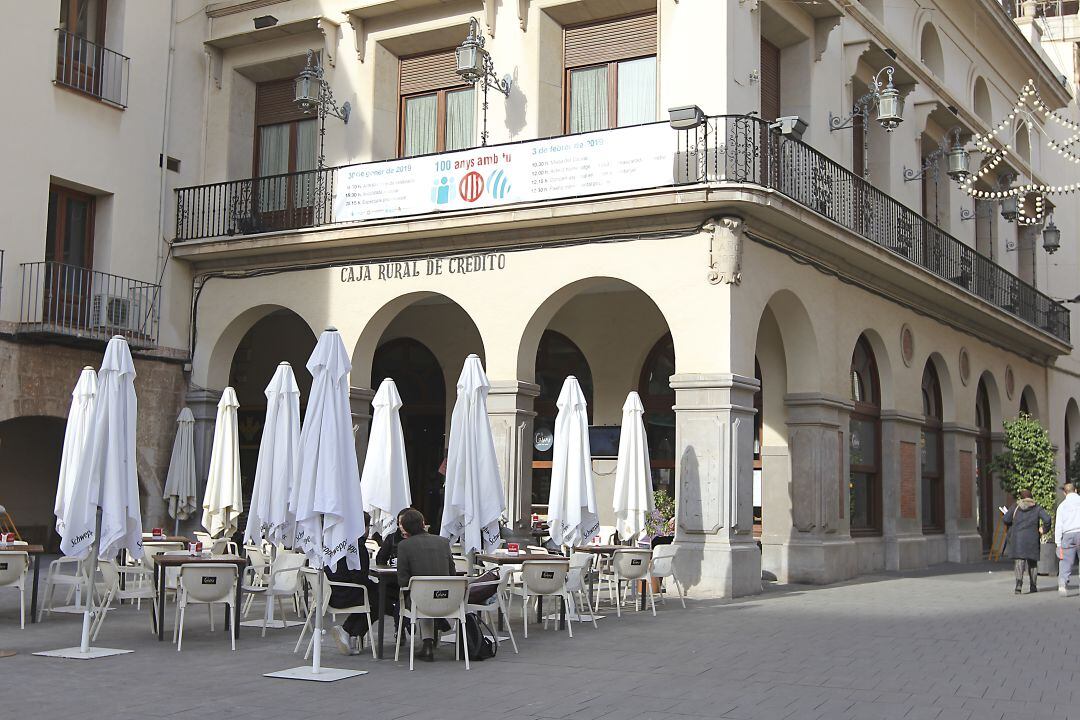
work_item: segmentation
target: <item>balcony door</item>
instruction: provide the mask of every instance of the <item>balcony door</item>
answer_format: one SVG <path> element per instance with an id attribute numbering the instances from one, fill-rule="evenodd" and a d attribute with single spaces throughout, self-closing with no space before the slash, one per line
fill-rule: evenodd
<path id="1" fill-rule="evenodd" d="M 92 290 L 93 236 L 95 201 L 92 196 L 67 188 L 54 185 L 50 187 L 45 255 L 46 264 L 42 281 L 43 309 L 42 316 L 46 321 L 72 327 L 84 327 L 87 321 Z"/>
<path id="2" fill-rule="evenodd" d="M 100 95 L 102 57 L 105 39 L 107 0 L 61 0 L 60 6 L 57 69 L 57 78 L 62 84 L 79 89 L 94 95 Z"/>
<path id="3" fill-rule="evenodd" d="M 476 90 L 471 86 L 465 85 L 455 71 L 455 58 L 453 49 L 401 59 L 399 71 L 400 122 L 399 141 L 399 153 L 401 157 L 407 157 L 466 149 L 476 145 Z"/>
<path id="4" fill-rule="evenodd" d="M 258 84 L 256 96 L 256 125 L 254 155 L 254 214 L 249 218 L 240 219 L 241 224 L 249 223 L 254 226 L 243 228 L 247 233 L 292 229 L 311 225 L 314 220 L 318 142 L 317 120 L 301 112 L 294 102 L 294 82 L 291 78 Z"/>

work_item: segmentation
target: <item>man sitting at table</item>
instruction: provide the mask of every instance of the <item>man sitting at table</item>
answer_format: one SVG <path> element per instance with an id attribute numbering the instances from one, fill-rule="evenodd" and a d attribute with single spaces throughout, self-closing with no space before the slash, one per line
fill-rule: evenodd
<path id="1" fill-rule="evenodd" d="M 332 586 L 329 604 L 331 608 L 342 608 L 360 605 L 366 601 L 370 602 L 377 592 L 377 585 L 369 576 L 369 556 L 366 549 L 359 553 L 361 567 L 357 570 L 353 570 L 348 567 L 346 558 L 342 558 L 332 572 L 327 566 L 323 570 L 331 581 L 361 585 L 366 588 L 367 598 L 361 588 Z M 342 625 L 333 627 L 332 634 L 342 655 L 359 655 L 362 644 L 362 638 L 368 631 L 368 617 L 363 613 L 351 613 Z M 371 603 L 372 622 L 378 620 L 378 605 Z M 366 528 L 365 535 L 357 541 L 360 548 L 363 549 L 367 534 Z M 370 521 L 370 516 L 365 512 L 365 529 Z"/>
<path id="2" fill-rule="evenodd" d="M 456 574 L 449 540 L 438 535 L 427 533 L 424 516 L 417 510 L 408 508 L 399 518 L 399 528 L 404 538 L 397 547 L 398 557 L 397 571 L 399 587 L 406 588 L 412 576 L 447 576 Z M 418 656 L 420 660 L 433 661 L 436 644 L 434 620 L 419 620 L 419 629 L 423 644 Z"/>

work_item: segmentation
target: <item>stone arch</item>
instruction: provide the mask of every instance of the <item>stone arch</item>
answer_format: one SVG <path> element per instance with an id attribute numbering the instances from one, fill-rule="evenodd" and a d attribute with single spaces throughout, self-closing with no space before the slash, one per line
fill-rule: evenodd
<path id="1" fill-rule="evenodd" d="M 196 350 L 193 374 L 193 384 L 201 384 L 208 389 L 220 390 L 227 386 L 234 356 L 239 345 L 249 330 L 258 322 L 275 311 L 288 310 L 302 318 L 316 337 L 323 328 L 313 327 L 311 321 L 295 311 L 282 305 L 267 303 L 253 306 L 241 312 L 228 322 L 218 336 L 212 339 L 212 349 L 207 353 L 200 353 Z"/>
<path id="2" fill-rule="evenodd" d="M 1032 418 L 1040 422 L 1044 422 L 1040 410 L 1037 394 L 1031 385 L 1026 385 L 1020 395 L 1018 411 L 1026 410 L 1030 414 Z"/>
<path id="3" fill-rule="evenodd" d="M 1075 398 L 1070 397 L 1067 403 L 1064 420 L 1063 435 L 1065 445 L 1063 455 L 1065 459 L 1065 467 L 1067 472 L 1070 463 L 1075 457 L 1074 450 L 1077 443 L 1080 443 L 1080 406 Z"/>
<path id="4" fill-rule="evenodd" d="M 980 76 L 975 79 L 973 90 L 973 105 L 976 115 L 988 125 L 993 125 L 993 111 L 991 98 L 987 84 L 984 77 Z"/>
<path id="5" fill-rule="evenodd" d="M 892 358 L 882 337 L 876 329 L 867 328 L 854 335 L 844 347 L 848 349 L 848 358 L 855 347 L 861 335 L 865 337 L 873 353 L 878 375 L 880 398 L 880 406 L 883 410 L 895 408 L 895 395 L 894 391 L 895 381 Z M 839 387 L 850 387 L 850 380 L 847 375 L 849 367 L 845 364 L 840 369 L 844 374 L 844 381 Z"/>
<path id="6" fill-rule="evenodd" d="M 559 310 L 575 297 L 582 294 L 604 290 L 629 290 L 644 296 L 657 311 L 667 327 L 671 329 L 671 324 L 655 300 L 646 292 L 637 285 L 626 280 L 609 277 L 593 276 L 575 281 L 563 286 L 551 294 L 537 307 L 524 327 L 518 344 L 517 371 L 519 378 L 532 378 L 535 372 L 535 358 L 541 336 Z M 636 366 L 640 367 L 651 347 L 650 344 L 635 360 Z M 672 334 L 677 358 L 680 339 Z"/>
<path id="7" fill-rule="evenodd" d="M 980 383 L 984 386 L 989 406 L 991 426 L 994 432 L 1000 432 L 1002 428 L 1002 423 L 1004 418 L 1002 406 L 1001 393 L 998 383 L 992 373 L 988 369 L 982 373 L 976 386 L 977 389 Z M 972 414 L 972 419 L 974 420 L 975 407 L 973 403 L 971 410 Z"/>
<path id="8" fill-rule="evenodd" d="M 779 330 L 785 362 L 785 381 L 789 392 L 804 392 L 820 389 L 821 379 L 820 351 L 815 327 L 806 306 L 793 291 L 785 289 L 772 294 L 762 310 L 754 336 L 760 338 L 761 324 L 769 313 Z"/>
<path id="9" fill-rule="evenodd" d="M 939 352 L 931 352 L 925 363 L 932 365 L 936 374 L 941 395 L 941 401 L 942 421 L 946 423 L 958 421 L 958 410 L 956 400 L 956 393 L 947 363 Z"/>
<path id="10" fill-rule="evenodd" d="M 1031 164 L 1031 149 L 1030 130 L 1026 120 L 1021 119 L 1016 124 L 1014 132 L 1014 145 L 1016 154 L 1026 162 Z"/>
<path id="11" fill-rule="evenodd" d="M 365 325 L 358 338 L 353 350 L 352 359 L 351 383 L 358 387 L 370 382 L 373 358 L 381 338 L 395 318 L 411 306 L 423 302 L 441 301 L 456 306 L 467 317 L 480 338 L 479 346 L 472 351 L 484 361 L 486 356 L 483 337 L 479 330 L 479 326 L 475 319 L 462 304 L 447 294 L 431 291 L 417 291 L 400 295 L 387 302 L 374 313 Z M 456 373 L 461 367 L 447 370 L 448 374 Z"/>
<path id="12" fill-rule="evenodd" d="M 922 26 L 920 37 L 919 48 L 921 61 L 940 79 L 944 79 L 945 71 L 944 55 L 938 34 L 932 23 L 928 22 Z"/>

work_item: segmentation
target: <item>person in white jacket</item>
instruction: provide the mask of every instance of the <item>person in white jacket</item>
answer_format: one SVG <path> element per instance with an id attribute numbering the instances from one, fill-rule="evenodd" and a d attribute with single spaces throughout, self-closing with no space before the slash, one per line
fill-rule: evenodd
<path id="1" fill-rule="evenodd" d="M 1058 591 L 1059 595 L 1066 595 L 1069 579 L 1080 549 L 1080 497 L 1072 483 L 1066 483 L 1063 487 L 1066 496 L 1056 509 L 1054 527 L 1055 540 L 1059 562 Z"/>

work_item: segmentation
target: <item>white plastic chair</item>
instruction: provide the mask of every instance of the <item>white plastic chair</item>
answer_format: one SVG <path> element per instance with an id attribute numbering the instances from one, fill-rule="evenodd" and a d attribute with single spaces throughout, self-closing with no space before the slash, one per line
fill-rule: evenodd
<path id="1" fill-rule="evenodd" d="M 571 606 L 570 596 L 567 590 L 566 583 L 570 565 L 566 559 L 560 560 L 532 560 L 523 563 L 521 571 L 522 584 L 524 637 L 528 639 L 529 600 L 534 599 L 538 601 L 543 597 L 560 597 L 567 611 Z M 572 622 L 567 621 L 566 626 L 570 637 L 573 637 Z M 545 615 L 544 625 L 546 628 L 547 620 Z"/>
<path id="2" fill-rule="evenodd" d="M 69 557 L 61 557 L 53 560 L 50 564 L 44 580 L 42 603 L 38 613 L 38 622 L 42 622 L 45 612 L 51 613 L 55 609 L 54 598 L 55 592 L 58 587 L 65 588 L 65 605 L 70 604 L 72 595 L 78 591 L 83 596 L 89 587 L 84 564 L 81 560 Z M 80 597 L 80 604 L 85 604 L 85 597 Z"/>
<path id="3" fill-rule="evenodd" d="M 300 591 L 300 569 L 306 562 L 306 556 L 300 553 L 290 552 L 279 552 L 272 564 L 270 574 L 263 584 L 247 583 L 242 587 L 245 592 L 262 594 L 265 598 L 266 604 L 262 627 L 262 636 L 265 637 L 267 624 L 274 619 L 274 606 L 275 600 L 283 622 L 286 620 L 282 598 L 295 596 Z"/>
<path id="4" fill-rule="evenodd" d="M 92 639 L 96 640 L 98 634 L 113 601 L 148 599 L 151 609 L 151 631 L 156 633 L 159 620 L 156 615 L 156 589 L 153 582 L 153 571 L 141 566 L 119 566 L 115 561 L 105 560 L 99 562 L 98 567 L 103 577 L 104 595 L 92 631 Z M 120 588 L 120 580 L 122 574 L 126 579 L 124 590 Z"/>
<path id="5" fill-rule="evenodd" d="M 252 587 L 265 587 L 269 577 L 271 563 L 269 555 L 262 546 L 246 544 L 244 548 L 246 556 L 250 564 L 247 572 L 250 572 L 249 582 Z M 242 616 L 247 617 L 254 599 L 254 594 L 249 593 L 245 599 Z"/>
<path id="6" fill-rule="evenodd" d="M 574 599 L 574 608 L 581 622 L 588 622 L 580 616 L 587 611 L 595 629 L 597 625 L 591 602 L 587 597 L 588 587 L 588 575 L 592 568 L 594 558 L 592 554 L 583 552 L 577 552 L 570 556 L 566 585 L 566 590 Z M 568 617 L 568 623 L 572 619 Z"/>
<path id="7" fill-rule="evenodd" d="M 501 612 L 506 620 L 505 625 L 509 635 L 515 654 L 519 653 L 509 619 L 509 606 L 506 600 L 509 590 L 510 580 L 514 572 L 513 568 L 509 566 L 501 566 L 499 570 L 499 580 L 469 583 L 469 589 L 496 586 L 496 591 L 492 598 L 493 602 L 481 604 L 466 603 L 466 612 L 476 612 L 486 616 L 493 614 L 496 618 L 489 621 L 493 628 L 497 626 L 498 613 Z M 495 636 L 496 648 L 500 644 L 497 630 Z"/>
<path id="8" fill-rule="evenodd" d="M 317 576 L 322 576 L 323 582 L 323 604 L 322 613 L 324 617 L 328 612 L 335 623 L 337 614 L 365 613 L 368 624 L 369 643 L 373 659 L 377 659 L 377 652 L 371 634 L 373 627 L 371 619 L 371 602 L 365 585 L 331 580 L 319 569 L 306 567 L 301 570 L 310 586 L 317 582 Z M 363 592 L 364 600 L 362 604 L 339 608 L 329 606 L 333 587 L 358 588 Z M 305 660 L 309 657 L 312 651 L 314 639 L 314 631 L 315 607 L 313 602 L 307 611 L 307 617 L 293 652 L 298 651 L 307 631 L 311 629 L 311 635 L 308 642 L 305 654 Z"/>
<path id="9" fill-rule="evenodd" d="M 229 607 L 228 633 L 231 641 L 232 651 L 236 649 L 234 625 L 237 621 L 237 608 L 235 599 L 238 570 L 236 565 L 221 563 L 191 563 L 180 566 L 180 590 L 178 603 L 179 615 L 177 642 L 177 652 L 181 651 L 186 609 L 189 604 L 206 604 L 211 613 L 210 618 L 211 631 L 214 630 L 212 607 L 215 603 Z"/>
<path id="10" fill-rule="evenodd" d="M 25 629 L 25 580 L 29 566 L 29 554 L 24 551 L 0 551 L 0 588 L 10 587 L 15 589 L 19 592 L 20 606 L 20 628 Z"/>
<path id="11" fill-rule="evenodd" d="M 649 579 L 656 578 L 662 579 L 670 577 L 678 592 L 683 609 L 686 608 L 684 591 L 675 573 L 674 562 L 677 552 L 677 547 L 673 544 L 655 546 L 652 551 L 652 561 L 649 573 Z M 661 594 L 662 603 L 667 604 L 665 595 Z"/>
<path id="12" fill-rule="evenodd" d="M 410 670 L 414 670 L 415 640 L 419 632 L 419 621 L 430 619 L 457 620 L 456 630 L 459 641 L 455 643 L 455 659 L 459 658 L 463 647 L 466 669 L 470 668 L 467 642 L 464 642 L 465 612 L 468 578 L 456 576 L 415 576 L 410 579 L 409 586 L 401 591 L 400 614 L 395 646 L 395 663 L 399 658 L 402 632 L 404 627 L 404 619 L 408 618 L 413 629 L 410 633 Z M 405 591 L 409 593 L 409 603 L 406 607 Z"/>
<path id="13" fill-rule="evenodd" d="M 625 592 L 629 590 L 634 582 L 643 581 L 646 587 L 646 591 L 651 604 L 652 614 L 656 616 L 655 603 L 655 597 L 651 585 L 648 581 L 652 555 L 652 551 L 644 549 L 632 549 L 614 551 L 612 558 L 612 569 L 617 599 L 616 604 L 617 615 L 621 618 L 621 610 L 625 597 Z M 625 581 L 626 588 L 621 587 Z"/>

